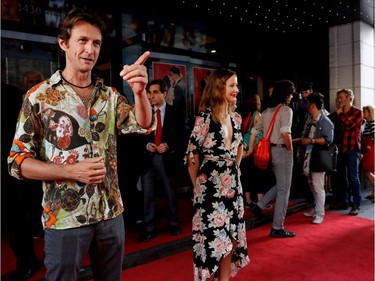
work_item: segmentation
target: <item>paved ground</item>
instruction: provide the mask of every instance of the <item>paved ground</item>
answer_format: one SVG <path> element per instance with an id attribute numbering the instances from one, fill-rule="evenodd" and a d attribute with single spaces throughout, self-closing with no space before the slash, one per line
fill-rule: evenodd
<path id="1" fill-rule="evenodd" d="M 371 202 L 371 200 L 365 199 L 366 196 L 371 195 L 371 189 L 369 188 L 365 188 L 367 189 L 362 190 L 362 199 L 360 209 L 360 211 L 358 215 L 360 217 L 367 218 L 373 220 L 374 220 L 374 203 Z M 340 210 L 334 211 L 344 214 L 348 214 L 350 210 L 350 208 L 347 209 L 349 210 Z"/>

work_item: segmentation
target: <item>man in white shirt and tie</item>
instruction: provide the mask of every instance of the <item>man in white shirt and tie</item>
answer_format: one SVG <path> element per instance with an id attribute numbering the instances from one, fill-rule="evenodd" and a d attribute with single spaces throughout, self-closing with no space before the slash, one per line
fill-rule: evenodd
<path id="1" fill-rule="evenodd" d="M 141 235 L 140 240 L 144 242 L 148 241 L 156 236 L 158 232 L 156 225 L 156 196 L 159 192 L 155 192 L 159 179 L 168 203 L 168 226 L 171 235 L 179 235 L 181 231 L 178 221 L 175 190 L 175 178 L 182 163 L 184 147 L 184 128 L 185 128 L 183 112 L 166 103 L 167 89 L 164 80 L 158 79 L 150 82 L 146 88 L 151 104 L 158 120 L 157 127 L 154 133 L 144 136 L 146 153 L 146 158 L 144 172 L 141 177 L 142 187 L 144 195 L 144 231 Z"/>

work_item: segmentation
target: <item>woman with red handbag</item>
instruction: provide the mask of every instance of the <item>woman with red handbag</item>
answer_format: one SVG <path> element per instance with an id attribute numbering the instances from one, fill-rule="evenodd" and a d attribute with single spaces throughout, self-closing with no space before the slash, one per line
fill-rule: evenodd
<path id="1" fill-rule="evenodd" d="M 374 170 L 374 134 L 375 130 L 374 119 L 374 106 L 368 105 L 363 107 L 363 111 L 365 124 L 364 125 L 364 129 L 362 133 L 362 150 L 363 154 L 362 159 L 362 169 L 364 174 L 372 185 L 372 191 L 371 195 L 370 195 L 365 198 L 371 200 L 374 204 L 374 183 L 375 179 Z"/>
<path id="2" fill-rule="evenodd" d="M 290 192 L 292 175 L 293 159 L 293 150 L 292 145 L 291 130 L 293 115 L 293 111 L 288 105 L 292 98 L 295 91 L 295 87 L 293 82 L 289 80 L 282 80 L 274 83 L 273 90 L 268 108 L 264 110 L 255 128 L 251 130 L 250 146 L 249 150 L 251 154 L 254 150 L 255 139 L 259 131 L 267 132 L 273 118 L 275 112 L 279 108 L 274 120 L 273 128 L 270 134 L 271 152 L 271 167 L 276 179 L 276 183 L 264 196 L 257 204 L 252 203 L 250 208 L 253 213 L 258 216 L 262 216 L 262 211 L 269 202 L 275 199 L 275 207 L 272 228 L 270 234 L 271 237 L 280 238 L 291 238 L 295 236 L 295 232 L 289 232 L 284 229 L 284 222 L 287 210 Z"/>

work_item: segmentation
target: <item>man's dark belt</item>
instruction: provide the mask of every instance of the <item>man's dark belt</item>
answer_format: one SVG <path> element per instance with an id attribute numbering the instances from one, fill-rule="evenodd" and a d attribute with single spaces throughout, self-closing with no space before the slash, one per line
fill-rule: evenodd
<path id="1" fill-rule="evenodd" d="M 277 144 L 271 143 L 271 147 L 281 147 L 286 148 L 286 145 L 284 144 Z"/>

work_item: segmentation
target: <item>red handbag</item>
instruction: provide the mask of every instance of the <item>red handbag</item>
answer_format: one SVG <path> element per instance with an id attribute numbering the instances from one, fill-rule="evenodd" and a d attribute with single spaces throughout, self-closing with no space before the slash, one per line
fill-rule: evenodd
<path id="1" fill-rule="evenodd" d="M 260 138 L 258 143 L 255 148 L 254 153 L 254 164 L 257 168 L 262 169 L 266 169 L 268 168 L 271 155 L 270 140 L 270 136 L 275 120 L 276 116 L 282 105 L 279 105 L 276 109 L 274 113 L 269 127 L 265 136 Z"/>

